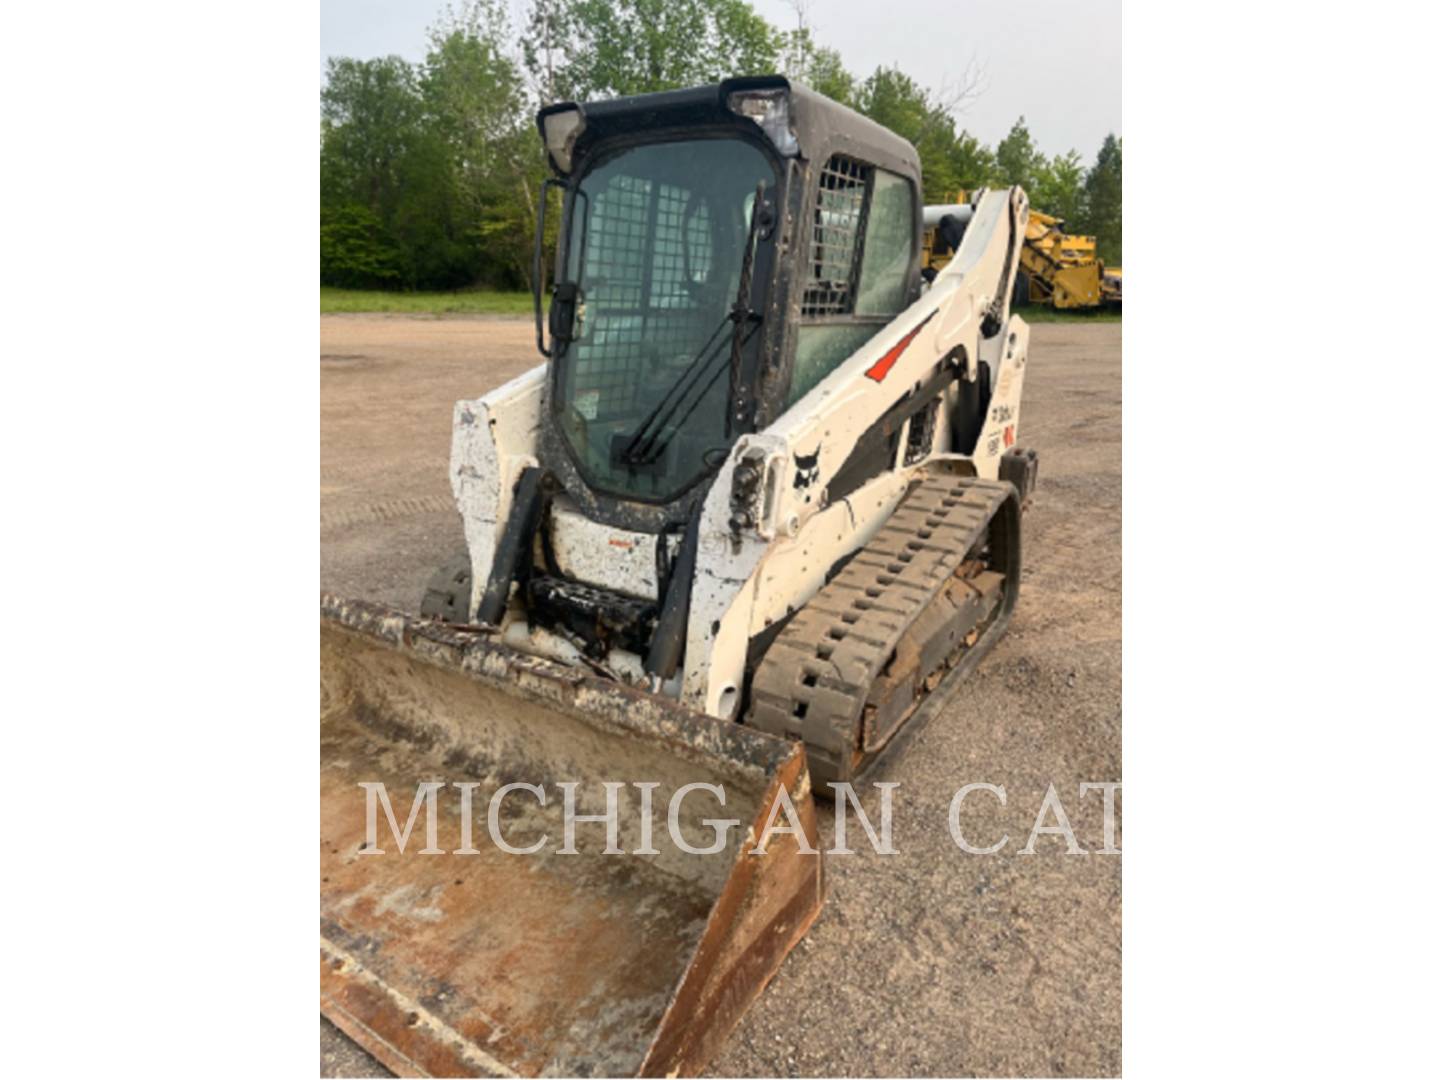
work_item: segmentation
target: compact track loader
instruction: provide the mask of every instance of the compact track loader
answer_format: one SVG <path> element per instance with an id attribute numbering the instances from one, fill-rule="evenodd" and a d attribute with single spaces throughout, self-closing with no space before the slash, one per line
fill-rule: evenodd
<path id="1" fill-rule="evenodd" d="M 903 138 L 798 84 L 766 76 L 676 92 L 543 108 L 538 118 L 561 214 L 547 321 L 542 315 L 544 210 L 535 235 L 536 340 L 545 364 L 454 411 L 451 479 L 468 549 L 433 579 L 416 617 L 328 597 L 322 601 L 322 1010 L 392 1068 L 405 1073 L 648 1074 L 698 1071 L 818 913 L 823 891 L 811 793 L 861 776 L 905 726 L 941 703 L 1003 633 L 1018 598 L 1022 510 L 1036 482 L 1037 456 L 1016 446 L 1029 329 L 1008 311 L 1029 211 L 1020 188 L 977 192 L 965 204 L 924 208 L 917 152 Z M 526 783 L 526 799 L 491 803 L 492 820 L 539 851 L 529 858 L 468 840 L 455 798 L 441 798 L 438 829 L 455 855 L 365 857 L 363 784 L 381 781 L 408 803 L 423 781 L 491 791 Z M 653 841 L 640 823 L 668 807 L 680 834 L 702 838 L 718 816 L 739 822 L 711 855 Z M 564 830 L 563 810 L 585 813 L 571 855 L 528 843 Z M 937 273 L 921 257 L 927 222 L 950 258 Z M 795 826 L 755 855 L 755 839 L 793 810 Z M 698 782 L 725 788 L 725 808 L 683 794 Z"/>

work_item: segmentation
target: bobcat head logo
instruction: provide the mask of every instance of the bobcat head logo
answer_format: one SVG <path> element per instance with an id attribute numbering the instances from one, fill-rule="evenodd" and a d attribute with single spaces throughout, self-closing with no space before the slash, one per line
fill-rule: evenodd
<path id="1" fill-rule="evenodd" d="M 803 455 L 797 452 L 794 456 L 797 468 L 793 487 L 798 490 L 808 487 L 817 480 L 819 475 L 818 462 L 820 448 L 817 444 L 815 451 L 808 455 Z"/>

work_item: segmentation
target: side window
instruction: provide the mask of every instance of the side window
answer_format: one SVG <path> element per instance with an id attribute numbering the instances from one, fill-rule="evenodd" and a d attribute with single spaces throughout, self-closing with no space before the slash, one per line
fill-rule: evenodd
<path id="1" fill-rule="evenodd" d="M 793 404 L 865 343 L 904 308 L 914 248 L 914 191 L 908 179 L 842 155 L 833 155 L 820 172 L 806 280 L 801 301 L 801 318 L 788 402 Z"/>
<path id="2" fill-rule="evenodd" d="M 834 154 L 822 170 L 817 195 L 808 278 L 801 304 L 801 317 L 850 314 L 853 310 L 855 268 L 866 197 L 872 169 L 850 158 Z"/>
<path id="3" fill-rule="evenodd" d="M 908 180 L 876 168 L 863 246 L 863 259 L 854 308 L 857 314 L 893 317 L 904 308 L 914 240 L 914 194 Z"/>

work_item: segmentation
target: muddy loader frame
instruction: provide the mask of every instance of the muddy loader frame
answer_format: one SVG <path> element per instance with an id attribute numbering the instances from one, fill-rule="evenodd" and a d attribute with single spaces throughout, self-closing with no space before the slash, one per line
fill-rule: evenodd
<path id="1" fill-rule="evenodd" d="M 455 404 L 450 475 L 468 549 L 432 579 L 418 618 L 327 598 L 322 608 L 324 868 L 322 887 L 322 996 L 326 1013 L 399 1072 L 616 1075 L 696 1072 L 818 913 L 823 887 L 812 794 L 862 775 L 915 719 L 933 713 L 1006 629 L 1019 596 L 1022 512 L 1036 484 L 1037 457 L 1016 443 L 1030 333 L 1009 310 L 1030 208 L 1021 188 L 977 192 L 962 205 L 925 209 L 916 150 L 893 133 L 800 85 L 772 76 L 606 102 L 553 104 L 538 114 L 560 216 L 548 315 L 541 310 L 544 220 L 536 228 L 536 337 L 545 363 L 480 398 Z M 591 851 L 538 863 L 487 853 L 468 877 L 430 866 L 356 858 L 352 793 L 379 761 L 397 785 L 451 772 L 478 786 L 588 780 L 588 812 L 609 813 L 607 782 L 652 777 L 663 794 L 700 780 L 731 791 L 747 829 L 705 863 L 672 852 L 639 870 Z M 800 823 L 783 844 L 757 855 L 753 843 L 783 803 Z M 940 224 L 951 257 L 937 273 L 922 259 L 927 216 Z M 553 802 L 512 822 L 530 835 L 557 827 Z"/>
<path id="2" fill-rule="evenodd" d="M 1020 189 L 977 193 L 952 263 L 927 286 L 920 273 L 923 214 L 915 150 L 876 124 L 785 80 L 766 78 L 597 105 L 550 107 L 539 118 L 566 193 L 547 343 L 554 359 L 481 399 L 457 404 L 451 475 L 473 569 L 468 619 L 495 627 L 512 645 L 669 694 L 712 716 L 742 717 L 756 641 L 818 593 L 836 565 L 873 537 L 924 469 L 946 461 L 980 479 L 1013 478 L 1027 496 L 1035 462 L 1015 446 L 1029 329 L 1007 311 L 1028 207 Z M 618 355 L 617 337 L 664 336 L 673 320 L 666 308 L 610 316 L 602 305 L 612 282 L 585 280 L 586 259 L 616 268 L 594 253 L 606 238 L 580 222 L 603 215 L 606 192 L 589 193 L 583 179 L 624 150 L 673 141 L 678 135 L 767 147 L 765 160 L 777 183 L 756 200 L 745 296 L 727 295 L 722 310 L 735 347 L 712 352 L 710 398 L 692 388 L 688 406 L 723 412 L 726 428 L 676 493 L 643 491 L 646 463 L 625 466 L 610 443 L 597 450 L 606 474 L 596 483 L 566 429 L 566 414 L 592 428 L 604 420 L 598 395 L 644 353 Z M 628 497 L 614 490 L 626 470 L 638 479 Z M 882 216 L 899 224 L 881 236 L 872 224 Z M 868 314 L 866 293 L 886 295 Z M 642 332 L 625 319 L 649 318 Z M 630 266 L 641 279 L 653 266 Z"/>

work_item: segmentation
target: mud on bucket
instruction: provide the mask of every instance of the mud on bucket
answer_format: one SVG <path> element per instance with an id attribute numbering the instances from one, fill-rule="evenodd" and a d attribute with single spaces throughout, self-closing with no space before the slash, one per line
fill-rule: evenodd
<path id="1" fill-rule="evenodd" d="M 748 853 L 784 789 L 815 848 L 814 810 L 802 748 L 653 696 L 493 645 L 486 638 L 370 605 L 323 597 L 321 627 L 321 1012 L 393 1071 L 403 1075 L 655 1075 L 699 1072 L 819 912 L 822 896 L 821 856 L 802 853 L 795 835 L 774 833 L 763 856 Z M 617 854 L 606 855 L 609 822 L 574 820 L 572 847 L 566 848 L 564 785 L 571 785 L 573 818 L 606 815 L 613 798 Z M 367 843 L 367 801 L 375 804 L 377 854 L 361 854 Z M 511 789 L 495 804 L 494 832 L 516 855 L 492 840 L 491 800 L 507 783 L 537 786 Z M 696 782 L 722 788 L 725 805 L 709 790 L 677 791 Z M 396 845 L 415 811 L 403 852 Z"/>

